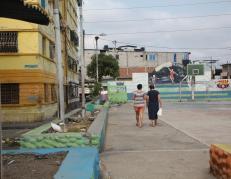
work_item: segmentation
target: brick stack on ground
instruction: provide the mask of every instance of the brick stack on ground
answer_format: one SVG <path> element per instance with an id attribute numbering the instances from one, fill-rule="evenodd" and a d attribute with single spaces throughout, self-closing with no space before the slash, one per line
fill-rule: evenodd
<path id="1" fill-rule="evenodd" d="M 217 144 L 212 144 L 210 148 L 210 162 L 209 160 L 210 166 L 210 172 L 218 179 L 231 179 L 231 145 Z"/>

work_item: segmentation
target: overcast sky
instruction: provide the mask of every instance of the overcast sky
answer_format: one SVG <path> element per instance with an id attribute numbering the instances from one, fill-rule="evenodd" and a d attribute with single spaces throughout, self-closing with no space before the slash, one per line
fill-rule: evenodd
<path id="1" fill-rule="evenodd" d="M 138 47 L 144 47 L 148 50 L 153 51 L 190 51 L 192 59 L 211 58 L 221 60 L 224 62 L 228 60 L 231 62 L 231 0 L 178 0 L 84 0 L 83 12 L 84 20 L 84 27 L 86 34 L 99 34 L 103 33 L 108 35 L 99 38 L 99 45 L 102 49 L 102 46 L 108 44 L 111 48 L 113 45 L 111 41 L 116 40 L 117 42 L 117 47 L 121 45 L 137 44 Z M 95 48 L 95 44 L 94 35 L 86 35 L 85 39 L 86 43 L 85 48 Z M 195 16 L 207 16 L 205 17 L 195 18 Z M 160 19 L 158 20 L 146 20 L 148 19 Z M 138 32 L 147 32 L 145 33 L 136 33 Z M 208 48 L 216 48 L 214 49 L 206 49 Z"/>

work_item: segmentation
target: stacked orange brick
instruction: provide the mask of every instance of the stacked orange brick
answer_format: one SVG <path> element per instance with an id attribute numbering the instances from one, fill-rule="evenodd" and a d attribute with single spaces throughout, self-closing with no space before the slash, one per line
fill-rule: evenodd
<path id="1" fill-rule="evenodd" d="M 214 144 L 210 146 L 210 162 L 209 160 L 210 166 L 210 171 L 216 178 L 221 179 L 231 179 L 231 147 L 230 145 Z"/>

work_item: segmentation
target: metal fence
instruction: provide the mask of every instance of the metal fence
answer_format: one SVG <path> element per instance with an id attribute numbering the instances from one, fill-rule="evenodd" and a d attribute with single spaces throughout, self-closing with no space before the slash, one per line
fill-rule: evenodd
<path id="1" fill-rule="evenodd" d="M 163 100 L 174 101 L 231 101 L 231 81 L 223 79 L 221 80 L 202 81 L 198 81 L 193 84 L 190 82 L 184 82 L 172 84 L 158 84 L 157 83 L 156 88 L 160 93 Z"/>

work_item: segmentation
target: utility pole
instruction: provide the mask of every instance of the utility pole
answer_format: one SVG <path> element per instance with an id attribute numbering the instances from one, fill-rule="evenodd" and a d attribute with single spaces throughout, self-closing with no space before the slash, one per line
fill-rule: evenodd
<path id="1" fill-rule="evenodd" d="M 2 160 L 3 162 L 2 155 L 2 119 L 1 104 L 2 106 L 1 97 L 1 81 L 0 83 L 0 179 L 3 179 L 3 164 Z"/>
<path id="2" fill-rule="evenodd" d="M 99 79 L 98 68 L 98 41 L 99 37 L 97 36 L 95 36 L 96 46 L 96 76 L 97 84 Z"/>
<path id="3" fill-rule="evenodd" d="M 127 70 L 127 78 L 129 74 L 128 72 L 129 72 L 128 59 L 128 51 L 126 51 L 126 58 Z"/>
<path id="4" fill-rule="evenodd" d="M 212 61 L 210 61 L 211 65 L 211 79 L 213 79 L 213 62 L 212 55 L 210 60 Z"/>
<path id="5" fill-rule="evenodd" d="M 229 65 L 229 64 L 228 60 L 227 63 L 227 79 L 231 79 L 230 78 Z"/>
<path id="6" fill-rule="evenodd" d="M 117 41 L 115 40 L 111 42 L 114 44 L 114 53 L 116 59 L 116 47 Z"/>
<path id="7" fill-rule="evenodd" d="M 84 118 L 86 114 L 85 107 L 85 68 L 84 51 L 84 40 L 83 27 L 83 23 L 82 6 L 82 0 L 78 0 L 79 15 L 78 17 L 79 33 L 79 39 L 80 37 L 79 41 L 80 41 L 79 47 L 79 51 L 81 62 L 81 91 L 82 107 L 82 117 Z"/>
<path id="8" fill-rule="evenodd" d="M 60 26 L 59 8 L 59 0 L 55 0 L 54 3 L 54 15 L 55 33 L 55 45 L 56 49 L 57 67 L 57 75 L 58 83 L 59 101 L 59 116 L 61 121 L 63 121 L 65 128 L 64 110 L 64 95 L 63 78 L 63 73 L 62 60 L 61 47 L 61 43 Z"/>

